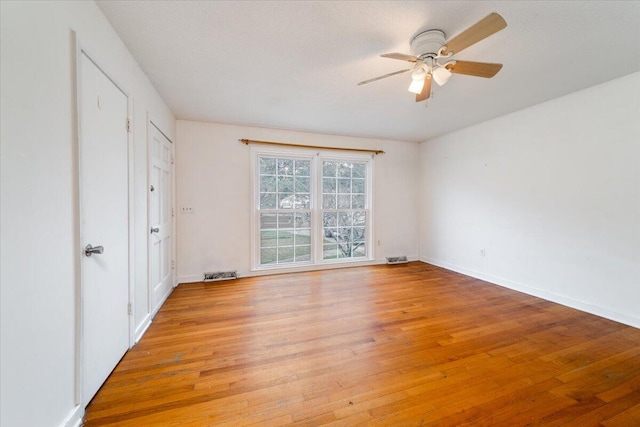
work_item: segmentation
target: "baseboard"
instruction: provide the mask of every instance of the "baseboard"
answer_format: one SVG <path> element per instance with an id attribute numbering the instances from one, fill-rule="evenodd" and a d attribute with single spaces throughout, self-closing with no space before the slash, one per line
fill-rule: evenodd
<path id="1" fill-rule="evenodd" d="M 61 427 L 79 427 L 82 425 L 82 421 L 84 414 L 84 408 L 80 405 L 76 405 L 61 425 Z"/>
<path id="2" fill-rule="evenodd" d="M 176 280 L 178 284 L 200 282 L 204 281 L 203 280 L 203 275 L 189 275 L 185 276 L 178 276 Z"/>
<path id="3" fill-rule="evenodd" d="M 358 267 L 364 266 L 386 264 L 386 258 L 376 258 L 376 259 L 359 262 L 349 263 L 337 263 L 329 264 L 309 265 L 297 267 L 259 270 L 238 270 L 238 277 L 253 277 L 278 274 L 298 272 L 305 272 L 332 269 Z M 198 282 L 202 282 L 204 276 L 200 275 L 185 275 L 177 278 L 178 284 Z M 408 256 L 408 261 L 418 261 L 420 257 L 416 256 Z"/>
<path id="4" fill-rule="evenodd" d="M 153 319 L 164 304 L 169 296 L 170 296 L 174 289 L 174 287 L 171 287 L 168 291 L 161 299 L 154 310 L 152 311 L 151 315 L 151 319 Z"/>
<path id="5" fill-rule="evenodd" d="M 426 257 L 421 257 L 420 261 L 430 264 L 489 282 L 493 284 L 540 298 L 595 315 L 628 325 L 633 327 L 640 328 L 640 318 L 582 301 L 536 288 L 536 287 L 508 279 L 480 272 L 447 262 Z"/>
<path id="6" fill-rule="evenodd" d="M 141 323 L 138 327 L 135 332 L 135 343 L 137 344 L 140 340 L 151 324 L 152 316 L 149 312 L 145 317 Z"/>

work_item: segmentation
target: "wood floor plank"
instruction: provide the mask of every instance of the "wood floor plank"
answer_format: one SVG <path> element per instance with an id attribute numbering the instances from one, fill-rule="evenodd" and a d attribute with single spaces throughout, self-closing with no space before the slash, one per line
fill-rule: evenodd
<path id="1" fill-rule="evenodd" d="M 640 402 L 640 390 L 636 390 L 636 391 L 613 401 L 609 402 L 590 411 L 586 411 L 581 414 L 576 414 L 575 418 L 567 421 L 567 422 L 561 425 L 564 427 L 582 427 L 601 426 L 603 422 L 624 412 L 628 409 L 636 405 Z"/>
<path id="2" fill-rule="evenodd" d="M 602 392 L 597 395 L 598 398 L 606 402 L 611 402 L 615 400 L 625 396 L 635 391 L 640 390 L 640 372 L 639 374 L 627 379 L 626 379 L 617 386 L 614 387 Z M 625 379 L 630 376 L 625 375 Z"/>
<path id="3" fill-rule="evenodd" d="M 606 427 L 619 427 L 636 426 L 640 425 L 640 404 L 638 404 L 606 420 L 602 424 Z"/>
<path id="4" fill-rule="evenodd" d="M 640 330 L 423 263 L 415 262 L 404 265 L 364 267 L 238 279 L 233 281 L 182 285 L 175 289 L 140 342 L 125 356 L 87 408 L 84 426 L 320 426 L 379 426 L 398 425 L 479 426 L 483 425 L 614 426 L 637 425 L 640 408 Z"/>

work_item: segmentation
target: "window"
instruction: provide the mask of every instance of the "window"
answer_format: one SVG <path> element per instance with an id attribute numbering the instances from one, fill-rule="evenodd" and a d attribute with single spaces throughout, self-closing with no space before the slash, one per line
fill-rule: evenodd
<path id="1" fill-rule="evenodd" d="M 311 178 L 310 174 L 311 166 L 311 160 L 305 159 L 259 156 L 259 169 L 259 246 L 260 252 L 259 265 L 287 264 L 311 261 Z"/>
<path id="2" fill-rule="evenodd" d="M 255 217 L 255 247 L 254 268 L 268 268 L 307 264 L 371 260 L 370 240 L 370 175 L 371 159 L 367 156 L 336 158 L 290 151 L 282 152 L 256 151 L 254 171 Z"/>
<path id="3" fill-rule="evenodd" d="M 367 201 L 366 192 L 366 163 L 347 161 L 322 161 L 322 197 L 323 259 L 332 259 L 366 257 L 367 253 L 366 236 Z"/>

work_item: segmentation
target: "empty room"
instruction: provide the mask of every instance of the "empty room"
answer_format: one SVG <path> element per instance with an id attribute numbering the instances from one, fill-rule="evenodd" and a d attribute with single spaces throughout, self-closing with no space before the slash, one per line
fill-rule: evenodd
<path id="1" fill-rule="evenodd" d="M 57 1 L 0 1 L 0 424 L 4 427 L 153 426 L 640 426 L 640 1 Z"/>

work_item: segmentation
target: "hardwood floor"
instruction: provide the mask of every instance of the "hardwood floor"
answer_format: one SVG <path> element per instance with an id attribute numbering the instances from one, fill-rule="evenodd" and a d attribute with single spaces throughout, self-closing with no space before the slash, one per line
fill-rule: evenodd
<path id="1" fill-rule="evenodd" d="M 139 344 L 128 352 L 86 410 L 86 426 L 276 426 L 280 425 L 445 426 L 640 426 L 640 330 L 416 261 L 407 265 L 354 268 L 241 279 L 233 281 L 183 285 L 176 288 Z"/>

